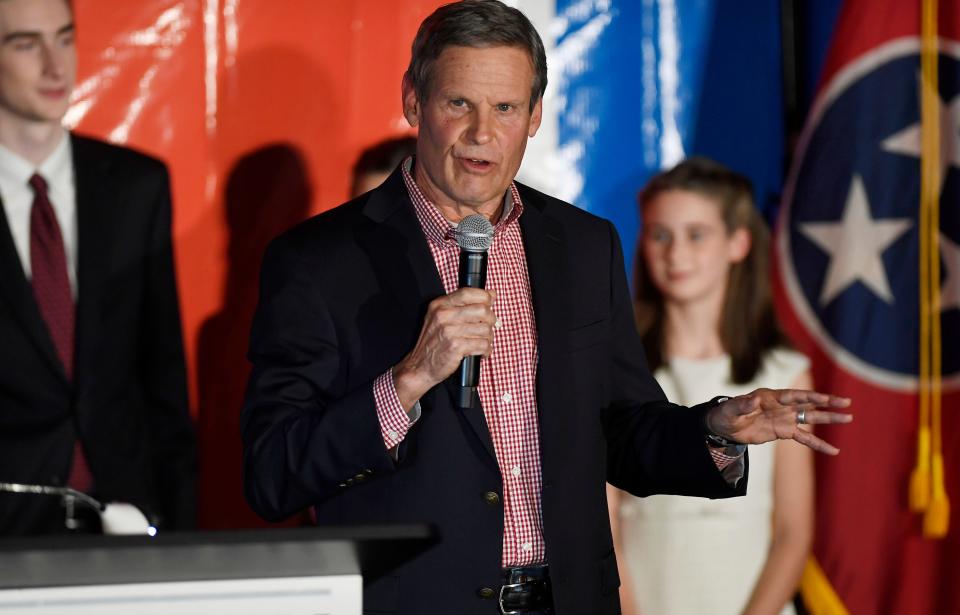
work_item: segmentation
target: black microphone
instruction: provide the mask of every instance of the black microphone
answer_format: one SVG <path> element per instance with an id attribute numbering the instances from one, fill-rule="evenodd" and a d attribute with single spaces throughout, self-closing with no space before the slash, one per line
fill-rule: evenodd
<path id="1" fill-rule="evenodd" d="M 492 242 L 494 231 L 493 225 L 483 215 L 476 214 L 465 217 L 457 226 L 455 233 L 456 240 L 460 248 L 459 275 L 459 287 L 484 288 L 486 283 L 487 252 Z M 459 408 L 473 408 L 480 375 L 480 355 L 463 357 L 459 372 Z"/>

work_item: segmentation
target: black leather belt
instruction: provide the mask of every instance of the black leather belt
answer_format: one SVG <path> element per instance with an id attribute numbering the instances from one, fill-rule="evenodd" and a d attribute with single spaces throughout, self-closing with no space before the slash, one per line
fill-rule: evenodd
<path id="1" fill-rule="evenodd" d="M 548 565 L 535 566 L 504 568 L 502 578 L 504 584 L 500 587 L 499 598 L 499 604 L 500 612 L 504 615 L 553 615 L 553 605 Z"/>

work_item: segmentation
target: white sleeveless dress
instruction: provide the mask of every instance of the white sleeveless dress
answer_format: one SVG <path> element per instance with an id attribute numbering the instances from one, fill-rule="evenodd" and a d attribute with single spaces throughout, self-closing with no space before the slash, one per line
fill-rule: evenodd
<path id="1" fill-rule="evenodd" d="M 618 554 L 627 563 L 641 615 L 736 615 L 742 612 L 752 592 L 767 556 L 772 530 L 774 443 L 749 446 L 749 475 L 747 496 L 720 500 L 678 496 L 654 496 L 639 498 L 624 493 L 620 510 L 623 553 Z M 761 370 L 751 383 L 735 386 L 730 380 L 730 361 L 728 356 L 704 360 L 674 359 L 654 373 L 669 400 L 684 405 L 695 405 L 718 395 L 737 395 L 747 393 L 759 387 L 789 388 L 809 366 L 809 359 L 792 350 L 778 349 L 768 353 Z M 793 605 L 788 603 L 780 615 L 794 615 Z"/>

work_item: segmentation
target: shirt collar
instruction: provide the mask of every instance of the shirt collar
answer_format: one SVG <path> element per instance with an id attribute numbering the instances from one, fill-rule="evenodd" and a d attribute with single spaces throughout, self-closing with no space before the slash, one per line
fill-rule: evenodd
<path id="1" fill-rule="evenodd" d="M 72 168 L 72 149 L 70 135 L 66 133 L 57 147 L 38 169 L 38 173 L 45 178 L 55 191 L 66 191 L 72 188 L 70 183 Z"/>
<path id="2" fill-rule="evenodd" d="M 0 144 L 0 179 L 6 184 L 19 187 L 26 187 L 33 174 L 38 173 L 55 189 L 68 189 L 64 184 L 69 182 L 69 174 L 71 167 L 71 149 L 69 134 L 65 130 L 62 138 L 54 150 L 38 167 L 10 149 Z"/>
<path id="3" fill-rule="evenodd" d="M 445 218 L 438 209 L 423 193 L 412 176 L 414 157 L 410 156 L 401 165 L 402 175 L 422 229 L 429 240 L 439 244 L 449 241 L 455 241 L 453 234 L 456 225 Z M 499 220 L 494 226 L 494 235 L 498 235 L 517 221 L 523 211 L 523 205 L 514 181 L 509 187 L 504 196 L 503 210 Z"/>

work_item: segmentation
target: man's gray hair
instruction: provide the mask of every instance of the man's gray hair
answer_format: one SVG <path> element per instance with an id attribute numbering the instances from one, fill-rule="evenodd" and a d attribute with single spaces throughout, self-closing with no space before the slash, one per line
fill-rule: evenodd
<path id="1" fill-rule="evenodd" d="M 433 65 L 444 49 L 454 46 L 480 48 L 501 46 L 518 47 L 528 52 L 534 71 L 530 102 L 530 110 L 544 94 L 547 83 L 546 55 L 543 44 L 537 32 L 527 17 L 517 9 L 509 7 L 498 0 L 462 0 L 439 8 L 422 22 L 412 45 L 411 58 L 406 74 L 419 100 L 426 101 L 431 83 Z"/>

